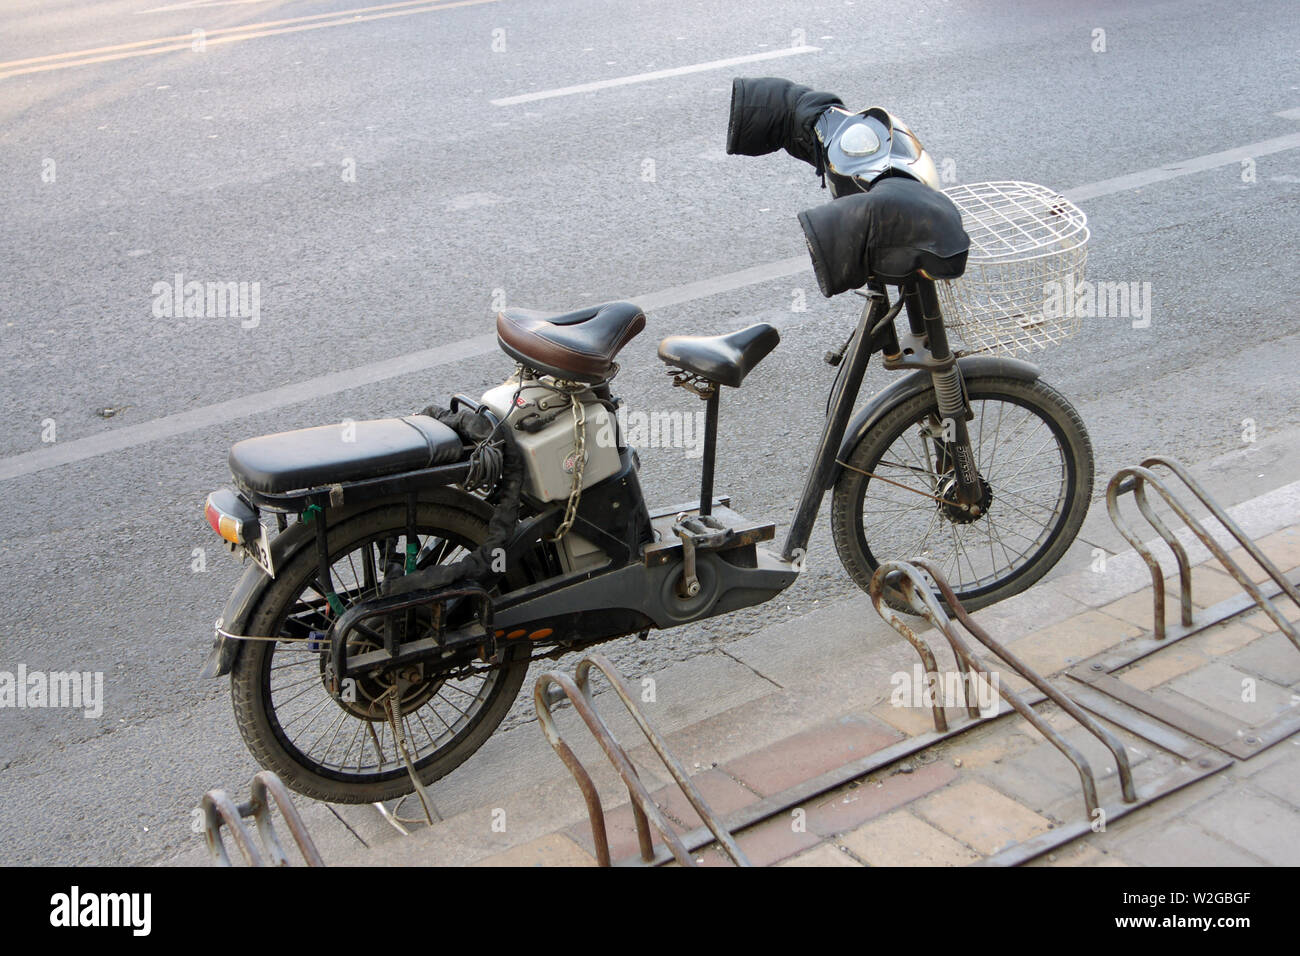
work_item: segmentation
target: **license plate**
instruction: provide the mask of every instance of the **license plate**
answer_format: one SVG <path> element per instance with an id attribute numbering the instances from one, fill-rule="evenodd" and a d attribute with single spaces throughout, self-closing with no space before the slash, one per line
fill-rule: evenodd
<path id="1" fill-rule="evenodd" d="M 243 553 L 249 557 L 271 578 L 275 577 L 269 534 L 267 525 L 259 522 L 259 533 L 256 539 L 240 546 Z"/>

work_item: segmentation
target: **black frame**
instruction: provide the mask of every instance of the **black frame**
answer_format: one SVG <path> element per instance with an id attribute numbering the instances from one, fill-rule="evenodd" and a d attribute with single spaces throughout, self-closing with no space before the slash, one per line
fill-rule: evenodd
<path id="1" fill-rule="evenodd" d="M 409 625 L 413 608 L 421 604 L 438 605 L 445 623 L 456 605 L 472 599 L 480 626 L 444 631 L 442 651 L 456 645 L 486 658 L 497 657 L 499 645 L 491 623 L 493 615 L 521 603 L 638 563 L 642 547 L 653 538 L 650 516 L 639 484 L 635 454 L 620 437 L 621 471 L 584 492 L 579 506 L 578 523 L 609 557 L 602 565 L 565 574 L 546 542 L 560 521 L 561 507 L 523 499 L 531 513 L 521 519 L 507 547 L 507 561 L 526 561 L 537 554 L 532 573 L 542 579 L 495 599 L 484 613 L 484 595 L 471 595 L 465 588 L 412 592 L 400 600 L 381 599 L 334 611 L 341 616 L 333 629 L 332 670 L 336 681 L 355 671 L 347 657 L 344 638 L 350 630 L 370 631 L 364 620 L 404 611 Z M 885 368 L 956 374 L 956 357 L 950 352 L 933 280 L 918 278 L 899 286 L 900 297 L 892 303 L 883 283 L 873 281 L 860 293 L 866 300 L 855 330 L 838 362 L 839 371 L 828 398 L 825 425 L 780 556 L 785 563 L 795 565 L 808 543 L 823 500 L 839 474 L 845 437 L 871 354 L 882 351 Z M 276 513 L 283 531 L 287 514 L 298 513 L 300 521 L 312 521 L 321 584 L 332 605 L 335 600 L 328 553 L 328 525 L 331 509 L 385 499 L 405 500 L 408 526 L 413 523 L 421 489 L 460 484 L 468 474 L 468 463 L 463 462 L 280 494 L 270 494 L 241 489 L 242 496 L 257 508 Z M 707 403 L 699 514 L 708 515 L 712 511 L 720 387 L 709 382 L 709 387 L 692 389 Z M 597 613 L 581 613 L 592 643 L 650 627 L 649 619 L 612 614 L 618 620 L 596 621 Z M 369 667 L 411 659 L 416 650 L 393 641 L 391 627 L 386 622 L 381 651 L 370 652 L 355 665 Z M 953 447 L 970 446 L 964 423 L 969 409 L 957 415 Z M 597 400 L 616 406 L 607 382 L 591 387 Z M 455 395 L 451 406 L 478 409 L 480 404 L 465 395 Z M 900 338 L 894 321 L 905 308 L 910 330 Z"/>

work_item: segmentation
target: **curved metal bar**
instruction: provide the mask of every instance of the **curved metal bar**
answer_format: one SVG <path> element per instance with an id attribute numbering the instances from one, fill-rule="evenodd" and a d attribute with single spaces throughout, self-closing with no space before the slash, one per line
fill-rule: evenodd
<path id="1" fill-rule="evenodd" d="M 905 595 L 930 623 L 943 633 L 959 661 L 965 659 L 968 668 L 996 689 L 1001 697 L 1070 760 L 1079 774 L 1086 807 L 1090 817 L 1095 814 L 1099 806 L 1095 778 L 1086 757 L 1042 718 L 1014 691 L 999 682 L 994 683 L 971 650 L 951 626 L 951 621 L 939 605 L 935 595 L 916 566 L 906 561 L 884 561 L 878 567 L 874 575 L 900 575 L 914 595 Z M 1021 674 L 1042 691 L 1043 679 L 1031 670 Z M 969 688 L 965 688 L 969 703 Z"/>
<path id="2" fill-rule="evenodd" d="M 883 596 L 885 576 L 878 572 L 873 575 L 869 585 L 869 593 L 873 604 L 878 614 L 916 649 L 925 669 L 926 678 L 931 694 L 931 704 L 933 721 L 937 732 L 946 733 L 948 729 L 945 707 L 940 703 L 937 662 L 929 645 L 917 635 L 913 629 L 890 608 L 884 605 Z"/>
<path id="3" fill-rule="evenodd" d="M 1138 799 L 1128 755 L 1123 743 L 1072 700 L 1035 672 L 972 619 L 947 582 L 932 563 L 924 559 L 913 559 L 913 563 L 929 573 L 939 588 L 949 607 L 962 625 L 972 636 L 1013 669 L 1022 675 L 1077 722 L 1103 743 L 1115 758 L 1125 802 L 1132 803 Z"/>
<path id="4" fill-rule="evenodd" d="M 1300 632 L 1278 609 L 1259 587 L 1228 555 L 1224 549 L 1170 491 L 1157 475 L 1144 466 L 1135 466 L 1123 470 L 1148 482 L 1159 492 L 1163 499 L 1200 541 L 1298 649 L 1300 649 Z M 1235 523 L 1224 523 L 1224 527 L 1243 545 L 1249 540 Z M 1211 510 L 1220 521 L 1232 522 L 1216 504 Z M 1149 461 L 1169 467 L 1169 459 L 1147 459 Z M 1278 569 L 1274 566 L 1261 564 L 1270 574 Z M 1189 485 L 1190 490 L 1199 497 L 1204 493 Z M 1252 542 L 1250 550 L 1253 558 L 1258 549 Z M 1188 476 L 1175 471 L 1175 475 L 1186 481 Z M 1289 586 L 1286 590 L 1290 597 L 1296 589 Z M 1201 497 L 1202 504 L 1211 504 Z"/>
<path id="5" fill-rule="evenodd" d="M 251 807 L 263 844 L 271 854 L 274 866 L 289 866 L 289 861 L 278 840 L 271 815 L 268 794 L 273 798 L 306 864 L 313 867 L 320 867 L 325 865 L 302 819 L 293 803 L 288 790 L 278 776 L 271 771 L 263 770 L 254 776 L 251 786 Z"/>
<path id="6" fill-rule="evenodd" d="M 596 739 L 628 788 L 636 816 L 638 837 L 644 859 L 647 848 L 653 858 L 653 849 L 648 837 L 647 822 L 654 825 L 679 864 L 689 867 L 697 865 L 661 813 L 645 786 L 640 780 L 628 756 L 594 707 L 587 693 L 561 672 L 552 671 L 542 675 L 535 686 L 534 701 L 543 730 L 549 742 L 573 775 L 586 800 L 600 866 L 611 866 L 603 812 L 597 792 L 590 776 L 565 742 L 556 725 L 545 697 L 545 689 L 553 684 L 563 692 Z"/>
<path id="7" fill-rule="evenodd" d="M 621 675 L 603 654 L 594 651 L 579 661 L 575 674 L 576 684 L 594 708 L 594 702 L 591 697 L 590 672 L 595 667 L 609 680 L 610 684 L 701 820 L 708 828 L 722 848 L 737 866 L 750 866 L 749 861 L 730 833 L 715 816 L 681 764 L 655 729 L 649 723 L 635 702 Z"/>
<path id="8" fill-rule="evenodd" d="M 205 837 L 209 851 L 219 866 L 228 867 L 232 865 L 220 831 L 223 823 L 229 828 L 246 863 L 251 867 L 263 866 L 261 855 L 244 824 L 239 809 L 224 790 L 216 789 L 205 794 L 201 803 L 205 821 Z"/>
<path id="9" fill-rule="evenodd" d="M 546 690 L 553 685 L 558 686 L 568 699 L 572 701 L 581 694 L 568 676 L 561 671 L 543 673 L 537 680 L 534 690 L 534 702 L 540 725 L 549 743 L 573 776 L 583 796 L 587 807 L 598 865 L 602 867 L 611 867 L 611 861 L 603 809 L 599 794 L 589 774 L 560 734 L 546 698 Z"/>
<path id="10" fill-rule="evenodd" d="M 1191 577 L 1191 565 L 1185 548 L 1152 507 L 1147 497 L 1145 481 L 1139 478 L 1135 482 L 1132 493 L 1140 513 L 1162 538 L 1173 553 L 1179 570 L 1180 593 L 1180 621 L 1185 628 L 1193 625 L 1193 611 Z"/>
<path id="11" fill-rule="evenodd" d="M 1300 591 L 1262 551 L 1258 546 L 1231 518 L 1227 513 L 1203 488 L 1178 461 L 1162 456 L 1153 456 L 1143 461 L 1143 466 L 1149 468 L 1156 465 L 1162 465 L 1167 468 L 1184 484 L 1271 578 L 1296 604 L 1300 607 Z M 1248 577 L 1234 561 L 1228 570 L 1240 572 L 1240 577 Z"/>
<path id="12" fill-rule="evenodd" d="M 1163 640 L 1165 636 L 1165 600 L 1163 571 L 1161 565 L 1144 543 L 1131 529 L 1121 516 L 1118 504 L 1118 495 L 1132 490 L 1140 479 L 1132 477 L 1127 485 L 1123 479 L 1129 476 L 1126 468 L 1113 475 L 1107 486 L 1107 509 L 1113 525 L 1147 565 L 1151 575 L 1154 598 L 1153 631 L 1156 640 Z"/>

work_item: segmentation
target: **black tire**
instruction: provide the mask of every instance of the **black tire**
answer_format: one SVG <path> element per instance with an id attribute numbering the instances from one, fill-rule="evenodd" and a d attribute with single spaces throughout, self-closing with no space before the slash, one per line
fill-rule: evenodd
<path id="1" fill-rule="evenodd" d="M 968 379 L 965 386 L 977 418 L 968 425 L 981 475 L 988 482 L 992 496 L 987 514 L 969 523 L 953 522 L 941 504 L 926 496 L 935 493 L 951 473 L 939 456 L 928 457 L 916 449 L 938 448 L 924 430 L 938 427 L 938 410 L 933 390 L 908 398 L 889 410 L 854 448 L 836 484 L 832 500 L 832 531 L 839 557 L 856 583 L 865 591 L 880 562 L 924 555 L 940 567 L 962 604 L 970 611 L 993 604 L 1030 587 L 1053 567 L 1074 540 L 1090 505 L 1094 466 L 1091 444 L 1079 415 L 1065 398 L 1043 382 L 986 377 Z M 1055 470 L 1059 485 L 1056 499 L 1049 504 L 1023 497 L 1014 483 L 1030 468 L 1050 474 Z M 1013 558 L 997 522 L 1017 520 L 1031 532 L 1040 512 L 1047 512 L 1040 534 L 1030 538 L 1028 531 L 1011 533 L 1028 542 L 1019 560 Z M 1007 482 L 999 471 L 1005 459 L 997 457 L 1013 439 L 1023 446 L 1026 463 Z M 897 610 L 916 613 L 896 589 L 885 591 L 886 602 Z M 1026 424 L 1027 432 L 1002 433 L 1008 410 Z M 988 573 L 981 575 L 982 549 L 972 558 L 967 538 L 989 550 Z M 944 532 L 953 543 L 950 555 L 946 543 L 936 556 L 935 532 Z M 917 541 L 917 528 L 906 525 L 915 514 L 926 530 Z M 910 491 L 871 477 L 863 472 L 907 485 Z M 895 508 L 880 510 L 878 502 L 893 503 Z M 869 495 L 873 503 L 870 515 L 865 514 Z M 1004 556 L 1008 566 L 998 568 Z M 970 571 L 962 569 L 963 556 Z"/>
<path id="2" fill-rule="evenodd" d="M 391 765 L 386 764 L 385 730 L 391 739 L 391 724 L 365 719 L 331 696 L 322 682 L 311 681 L 314 660 L 323 656 L 301 643 L 251 641 L 243 650 L 232 672 L 232 694 L 237 724 L 249 750 L 262 767 L 275 771 L 291 789 L 308 797 L 341 804 L 378 802 L 406 795 L 414 789 L 395 745 Z M 424 728 L 432 749 L 424 751 L 414 725 L 402 720 L 417 772 L 426 785 L 453 771 L 486 741 L 508 713 L 527 675 L 529 647 L 511 647 L 505 664 L 486 675 L 476 695 L 448 683 L 429 681 L 421 686 L 433 695 L 415 707 L 414 691 L 403 717 L 437 716 L 446 726 L 446 741 Z M 300 696 L 315 697 L 319 711 L 353 732 L 366 734 L 378 759 L 374 770 L 362 770 L 366 747 L 363 741 L 356 772 L 350 772 L 349 751 L 333 765 L 322 762 L 334 752 L 335 740 L 329 741 L 320 761 L 304 753 L 301 742 L 290 738 L 276 705 L 272 671 L 305 667 L 292 677 L 305 687 Z M 391 505 L 357 514 L 329 528 L 328 542 L 337 588 L 346 605 L 354 602 L 367 574 L 352 563 L 354 586 L 349 588 L 346 559 L 371 549 L 382 558 L 383 542 L 405 538 L 405 506 Z M 299 599 L 314 589 L 317 567 L 315 548 L 307 547 L 289 560 L 260 598 L 249 619 L 246 634 L 279 636 L 293 632 L 284 630 L 291 611 L 296 611 L 295 623 L 310 618 L 314 611 Z M 447 562 L 481 543 L 487 537 L 487 525 L 481 518 L 444 504 L 421 504 L 417 512 L 417 537 L 448 543 L 432 549 L 421 565 Z M 434 701 L 446 689 L 455 689 L 471 698 L 454 709 L 466 718 L 445 717 Z M 280 711 L 290 703 L 281 698 Z"/>

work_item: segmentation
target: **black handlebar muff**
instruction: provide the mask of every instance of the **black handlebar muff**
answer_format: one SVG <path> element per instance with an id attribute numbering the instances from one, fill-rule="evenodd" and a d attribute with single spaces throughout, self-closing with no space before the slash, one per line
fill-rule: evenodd
<path id="1" fill-rule="evenodd" d="M 727 154 L 759 156 L 783 149 L 793 157 L 814 166 L 818 165 L 818 142 L 815 131 L 815 124 L 822 113 L 832 106 L 843 106 L 843 101 L 836 95 L 819 91 L 779 78 L 737 78 L 733 79 L 731 106 L 727 140 Z"/>
<path id="2" fill-rule="evenodd" d="M 949 197 L 921 183 L 902 177 L 892 177 L 879 181 L 870 192 L 847 197 L 798 213 L 822 295 L 829 297 L 864 286 L 872 278 L 891 284 L 905 282 L 922 274 L 932 279 L 955 279 L 964 273 L 970 241 L 963 227 L 960 211 Z"/>

